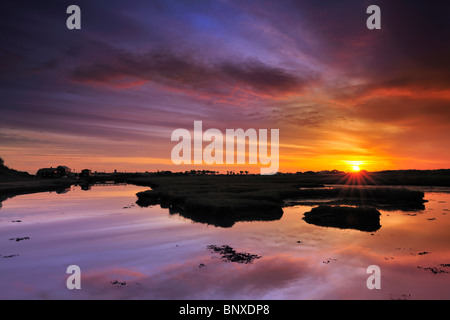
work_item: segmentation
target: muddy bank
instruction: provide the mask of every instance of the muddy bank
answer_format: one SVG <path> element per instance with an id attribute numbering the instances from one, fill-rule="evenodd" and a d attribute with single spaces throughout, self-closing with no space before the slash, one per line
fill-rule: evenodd
<path id="1" fill-rule="evenodd" d="M 283 212 L 280 204 L 268 201 L 260 201 L 248 199 L 233 199 L 220 194 L 210 194 L 203 196 L 197 196 L 187 199 L 175 196 L 173 197 L 168 196 L 156 190 L 148 190 L 137 194 L 138 199 L 135 203 L 142 207 L 147 207 L 153 205 L 159 205 L 163 208 L 168 208 L 171 214 L 178 214 L 195 222 L 203 223 L 225 228 L 232 227 L 237 221 L 272 221 L 281 219 Z"/>
<path id="2" fill-rule="evenodd" d="M 137 204 L 143 206 L 160 205 L 164 208 L 169 208 L 171 213 L 177 213 L 196 222 L 205 223 L 221 227 L 231 227 L 236 221 L 271 221 L 280 219 L 283 214 L 283 201 L 288 198 L 298 193 L 301 182 L 283 177 L 253 176 L 179 176 L 175 177 L 162 177 L 127 181 L 135 184 L 152 186 L 152 190 L 144 191 L 137 194 L 138 199 Z M 308 183 L 303 186 L 313 186 Z M 322 185 L 313 185 L 320 187 Z"/>
<path id="3" fill-rule="evenodd" d="M 29 194 L 43 192 L 64 192 L 74 184 L 76 180 L 62 179 L 28 179 L 30 180 L 25 180 L 9 182 L 0 182 L 0 207 L 2 206 L 2 202 L 7 199 L 19 195 Z"/>
<path id="4" fill-rule="evenodd" d="M 27 180 L 8 182 L 0 182 L 0 195 L 11 194 L 21 194 L 39 192 L 52 191 L 61 190 L 70 186 L 77 182 L 76 180 L 66 179 L 31 179 Z"/>
<path id="5" fill-rule="evenodd" d="M 382 186 L 378 187 L 352 186 L 347 186 L 341 187 L 324 188 L 320 189 L 314 188 L 301 189 L 296 195 L 297 198 L 302 199 L 328 199 L 332 198 L 344 201 L 363 202 L 363 201 L 367 202 L 392 204 L 396 203 L 399 204 L 404 203 L 409 204 L 413 203 L 418 204 L 422 204 L 425 202 L 424 197 L 424 192 L 415 190 L 411 190 L 407 188 L 399 188 Z"/>
<path id="6" fill-rule="evenodd" d="M 298 205 L 313 206 L 321 205 L 336 206 L 369 206 L 377 208 L 378 210 L 391 211 L 404 211 L 408 212 L 415 211 L 421 211 L 425 209 L 424 203 L 417 201 L 410 201 L 412 202 L 404 201 L 394 201 L 388 202 L 383 200 L 381 201 L 361 199 L 335 199 L 331 200 L 324 198 L 318 198 L 320 199 L 296 200 L 290 200 L 286 201 L 285 205 L 286 207 Z"/>

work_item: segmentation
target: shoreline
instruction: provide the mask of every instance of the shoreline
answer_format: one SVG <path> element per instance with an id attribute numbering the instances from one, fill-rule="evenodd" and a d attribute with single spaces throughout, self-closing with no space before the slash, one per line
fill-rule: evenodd
<path id="1" fill-rule="evenodd" d="M 108 181 L 116 183 L 122 183 L 151 188 L 137 193 L 136 204 L 142 207 L 158 205 L 169 210 L 169 214 L 178 214 L 193 221 L 225 228 L 232 227 L 236 222 L 247 221 L 272 221 L 281 219 L 283 215 L 283 208 L 298 205 L 306 205 L 317 206 L 324 205 L 336 207 L 355 206 L 360 209 L 369 207 L 391 211 L 397 210 L 408 211 L 416 211 L 425 209 L 425 192 L 390 185 L 384 186 L 372 186 L 368 188 L 364 185 L 336 185 L 327 187 L 312 180 L 306 181 L 300 177 L 290 175 L 266 176 L 252 175 L 230 176 L 224 175 L 180 176 L 176 175 L 166 176 L 157 176 L 129 174 L 111 176 L 99 178 L 92 177 L 88 179 L 64 178 L 50 179 L 33 179 L 5 182 L 0 182 L 0 205 L 5 200 L 19 195 L 53 191 L 62 192 L 74 185 L 87 186 Z"/>
<path id="2" fill-rule="evenodd" d="M 11 198 L 19 195 L 32 194 L 36 193 L 45 192 L 62 191 L 70 187 L 75 184 L 73 180 L 54 180 L 56 179 L 31 180 L 26 180 L 12 181 L 4 182 L 0 182 L 0 207 L 2 206 L 2 202 L 9 198 Z"/>
<path id="3" fill-rule="evenodd" d="M 293 206 L 307 201 L 311 205 L 327 204 L 337 206 L 349 206 L 383 208 L 390 210 L 424 210 L 424 192 L 402 188 L 394 188 L 390 186 L 379 186 L 368 189 L 363 185 L 355 185 L 343 187 L 338 186 L 324 189 L 322 184 L 301 181 L 298 177 L 286 176 L 193 176 L 180 177 L 174 176 L 152 177 L 129 179 L 127 183 L 150 187 L 153 189 L 140 192 L 135 195 L 139 198 L 135 203 L 143 207 L 158 205 L 182 216 L 194 221 L 222 227 L 230 227 L 239 221 L 276 220 L 282 217 L 284 207 Z M 328 204 L 322 201 L 329 200 Z"/>
<path id="4" fill-rule="evenodd" d="M 51 191 L 55 191 L 58 189 L 70 187 L 72 185 L 76 184 L 77 181 L 72 179 L 44 179 L 40 180 L 36 179 L 34 180 L 20 180 L 14 181 L 0 182 L 0 195 L 9 194 L 22 194 L 42 192 Z"/>

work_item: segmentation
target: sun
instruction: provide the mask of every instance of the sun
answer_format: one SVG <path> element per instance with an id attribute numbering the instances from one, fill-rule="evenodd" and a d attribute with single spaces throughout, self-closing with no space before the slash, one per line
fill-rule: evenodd
<path id="1" fill-rule="evenodd" d="M 364 165 L 364 161 L 345 161 L 351 170 L 353 172 L 357 173 L 361 171 L 361 165 Z"/>

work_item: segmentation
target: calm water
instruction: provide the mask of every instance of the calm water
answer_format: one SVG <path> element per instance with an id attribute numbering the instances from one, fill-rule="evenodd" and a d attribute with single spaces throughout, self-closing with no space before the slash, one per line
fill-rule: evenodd
<path id="1" fill-rule="evenodd" d="M 373 233 L 322 227 L 309 224 L 302 220 L 304 212 L 310 211 L 311 206 L 297 206 L 284 209 L 283 217 L 279 221 L 263 222 L 239 222 L 230 228 L 221 228 L 193 222 L 158 206 L 141 208 L 134 204 L 137 192 L 147 188 L 133 186 L 97 186 L 86 192 L 75 186 L 66 194 L 44 193 L 18 196 L 4 201 L 0 213 L 0 299 L 287 299 L 450 299 L 450 266 L 444 266 L 450 263 L 450 189 L 427 189 L 425 210 L 412 212 L 398 211 L 381 211 L 381 229 Z M 208 249 L 209 245 L 228 245 L 237 251 L 255 254 L 262 257 L 248 264 L 223 261 L 218 254 Z M 66 270 L 69 265 L 78 265 L 81 269 L 81 290 L 68 290 L 66 286 Z M 378 265 L 381 269 L 381 290 L 369 290 L 365 284 L 369 275 L 365 272 L 369 265 Z M 123 284 L 112 284 L 116 280 Z"/>

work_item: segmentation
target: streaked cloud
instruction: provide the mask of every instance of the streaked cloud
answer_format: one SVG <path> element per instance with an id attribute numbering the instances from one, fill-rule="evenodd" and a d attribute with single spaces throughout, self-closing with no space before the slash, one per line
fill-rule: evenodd
<path id="1" fill-rule="evenodd" d="M 54 0 L 42 4 L 26 0 L 7 3 L 0 14 L 0 27 L 7 31 L 0 52 L 1 140 L 0 155 L 13 167 L 19 162 L 18 169 L 34 171 L 37 165 L 33 158 L 39 150 L 56 155 L 69 166 L 87 166 L 91 161 L 82 162 L 89 152 L 92 157 L 118 159 L 125 153 L 136 158 L 170 159 L 170 132 L 177 128 L 191 128 L 194 120 L 201 120 L 209 128 L 280 128 L 280 171 L 299 171 L 329 169 L 346 169 L 344 161 L 358 161 L 358 157 L 374 165 L 364 169 L 375 170 L 399 168 L 447 168 L 450 156 L 444 147 L 448 143 L 450 86 L 450 33 L 447 2 L 427 3 L 423 1 L 377 1 L 382 10 L 382 30 L 370 31 L 365 26 L 367 4 L 356 0 L 343 3 L 334 1 L 154 1 L 108 1 L 108 7 L 84 0 L 79 1 L 83 16 L 83 28 L 77 33 L 65 29 L 65 3 Z M 167 163 L 160 168 L 156 165 L 163 161 L 150 161 L 154 166 L 130 160 L 129 165 L 139 170 L 180 169 Z M 22 154 L 34 154 L 24 160 Z M 149 155 L 141 150 L 153 150 Z"/>

